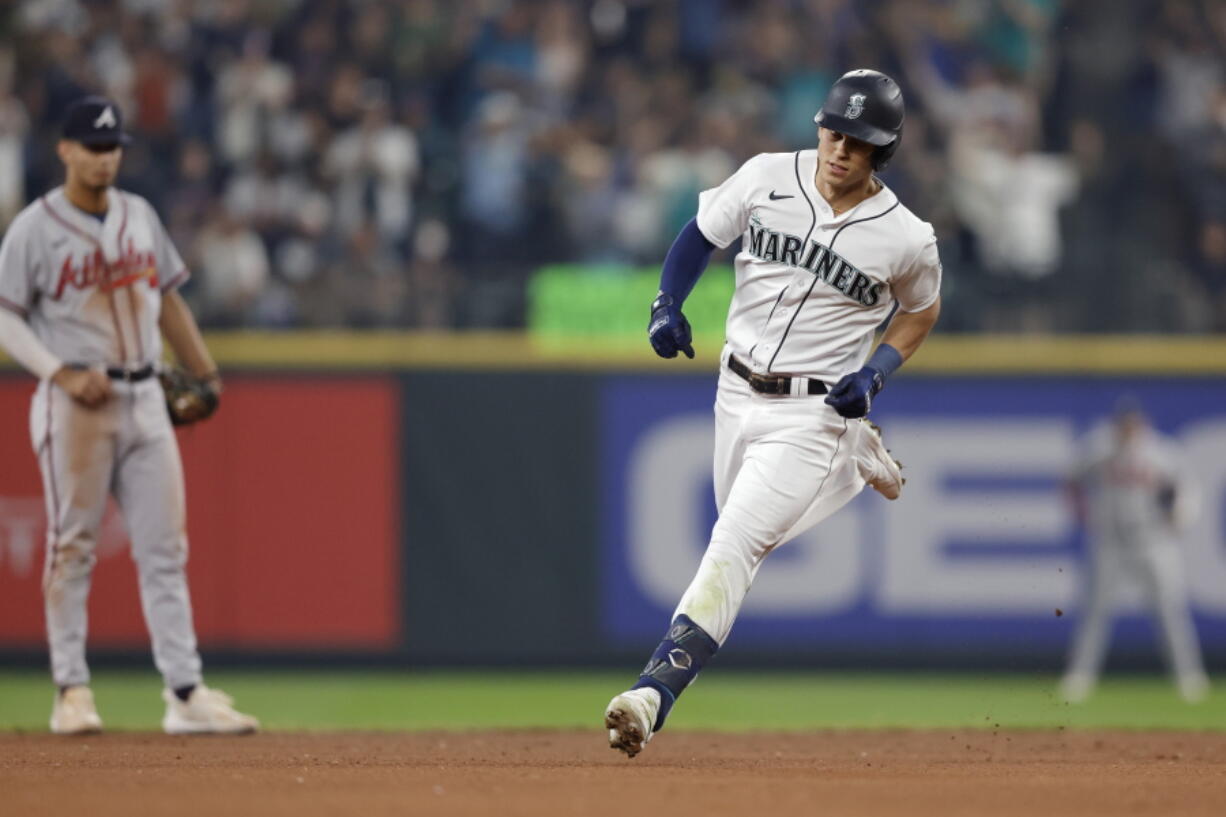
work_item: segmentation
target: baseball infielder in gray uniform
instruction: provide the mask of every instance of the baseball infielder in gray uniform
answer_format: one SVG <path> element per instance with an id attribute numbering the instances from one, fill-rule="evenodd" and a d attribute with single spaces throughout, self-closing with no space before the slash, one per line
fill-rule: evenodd
<path id="1" fill-rule="evenodd" d="M 1180 693 L 1188 702 L 1204 698 L 1208 684 L 1183 582 L 1181 556 L 1177 543 L 1179 529 L 1191 522 L 1195 509 L 1195 487 L 1181 474 L 1176 443 L 1155 430 L 1137 402 L 1127 397 L 1118 404 L 1111 421 L 1093 429 L 1086 441 L 1086 450 L 1069 484 L 1078 514 L 1087 524 L 1091 540 L 1087 562 L 1089 578 L 1087 601 L 1071 646 L 1068 669 L 1061 683 L 1061 693 L 1069 701 L 1082 701 L 1093 691 L 1103 667 L 1118 593 L 1130 579 L 1139 584 L 1159 626 L 1164 655 Z"/>
<path id="2" fill-rule="evenodd" d="M 177 291 L 189 274 L 151 206 L 141 197 L 113 188 L 127 139 L 118 106 L 103 97 L 85 97 L 69 107 L 57 151 L 66 168 L 66 183 L 26 207 L 13 221 L 0 248 L 0 346 L 40 380 L 32 402 L 30 432 L 43 479 L 48 521 L 48 550 L 44 578 L 45 611 L 53 677 L 58 688 L 50 723 L 53 732 L 65 734 L 96 732 L 103 727 L 94 704 L 86 660 L 87 602 L 99 528 L 109 494 L 117 501 L 128 529 L 138 570 L 141 599 L 156 664 L 165 681 L 163 729 L 172 734 L 255 731 L 257 720 L 234 710 L 227 695 L 203 685 L 185 573 L 187 553 L 184 482 L 178 448 L 157 374 L 164 335 L 180 362 L 199 377 L 216 378 L 218 373 L 187 305 Z"/>
<path id="3" fill-rule="evenodd" d="M 901 139 L 904 110 L 901 91 L 892 79 L 874 70 L 850 71 L 833 85 L 817 117 L 818 149 L 755 156 L 723 184 L 700 195 L 697 215 L 677 238 L 666 259 L 648 330 L 653 349 L 663 357 L 693 356 L 690 327 L 680 309 L 714 249 L 742 241 L 735 259 L 736 287 L 729 310 L 716 403 L 714 482 L 719 515 L 705 554 L 664 636 L 632 688 L 614 697 L 604 711 L 611 746 L 633 757 L 663 724 L 677 698 L 724 643 L 760 565 L 772 550 L 833 514 L 868 485 L 893 500 L 903 485 L 898 464 L 887 454 L 877 429 L 863 420 L 886 378 L 923 343 L 939 314 L 941 269 L 932 227 L 909 212 L 873 172 L 887 164 Z M 872 349 L 875 331 L 898 306 L 878 348 Z"/>

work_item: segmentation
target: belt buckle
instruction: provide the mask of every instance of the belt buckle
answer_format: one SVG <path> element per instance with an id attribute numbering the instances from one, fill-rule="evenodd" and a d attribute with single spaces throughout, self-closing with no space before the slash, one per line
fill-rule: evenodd
<path id="1" fill-rule="evenodd" d="M 136 383 L 144 374 L 146 367 L 133 368 L 125 366 L 120 368 L 121 375 L 120 380 L 127 383 Z"/>
<path id="2" fill-rule="evenodd" d="M 755 372 L 750 374 L 750 382 L 752 387 L 760 393 L 771 394 L 782 394 L 787 392 L 782 390 L 784 383 L 782 378 L 763 375 Z"/>

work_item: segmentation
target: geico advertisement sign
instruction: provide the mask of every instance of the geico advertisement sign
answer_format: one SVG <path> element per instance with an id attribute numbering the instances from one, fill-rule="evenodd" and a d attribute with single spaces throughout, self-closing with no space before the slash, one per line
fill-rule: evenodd
<path id="1" fill-rule="evenodd" d="M 763 563 L 743 608 L 745 618 L 831 618 L 857 613 L 856 627 L 866 628 L 873 618 L 919 617 L 1051 619 L 1055 611 L 1074 607 L 1083 587 L 1084 538 L 1063 485 L 1077 457 L 1083 427 L 1068 418 L 923 418 L 894 416 L 885 428 L 887 443 L 905 466 L 906 486 L 901 499 L 890 503 L 869 489 L 832 518 L 774 551 Z M 626 611 L 636 596 L 657 612 L 671 611 L 692 576 L 705 547 L 714 517 L 711 483 L 714 425 L 709 412 L 667 416 L 645 426 L 626 448 L 621 489 L 610 492 L 624 498 L 624 527 L 616 525 L 609 555 L 631 586 L 609 588 L 611 629 L 627 632 L 615 619 L 639 620 L 638 614 Z M 1226 553 L 1223 524 L 1226 501 L 1226 416 L 1187 423 L 1174 434 L 1186 451 L 1183 466 L 1202 492 L 1203 509 L 1182 538 L 1190 602 L 1200 614 L 1226 615 Z M 1122 594 L 1123 607 L 1137 609 L 1143 601 L 1138 587 L 1128 587 Z"/>

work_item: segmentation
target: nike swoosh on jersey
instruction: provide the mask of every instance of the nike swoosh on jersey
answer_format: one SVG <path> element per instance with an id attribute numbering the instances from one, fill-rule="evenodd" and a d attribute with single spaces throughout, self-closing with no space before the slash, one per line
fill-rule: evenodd
<path id="1" fill-rule="evenodd" d="M 790 194 L 788 195 L 778 195 L 772 190 L 769 197 L 771 201 L 786 199 L 794 198 L 795 196 Z"/>

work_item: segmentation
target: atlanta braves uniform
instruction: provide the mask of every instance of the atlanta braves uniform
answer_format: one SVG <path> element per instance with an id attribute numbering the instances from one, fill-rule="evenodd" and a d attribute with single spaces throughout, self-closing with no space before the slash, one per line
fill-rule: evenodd
<path id="1" fill-rule="evenodd" d="M 1140 586 L 1159 626 L 1164 655 L 1181 694 L 1191 701 L 1202 697 L 1208 685 L 1183 583 L 1181 556 L 1177 543 L 1178 527 L 1190 521 L 1193 487 L 1179 474 L 1176 444 L 1138 418 L 1131 434 L 1123 432 L 1120 418 L 1100 426 L 1088 436 L 1084 454 L 1073 478 L 1083 499 L 1090 536 L 1088 597 L 1071 648 L 1068 669 L 1061 688 L 1069 700 L 1080 700 L 1089 694 L 1101 673 L 1119 593 L 1131 580 Z"/>
<path id="2" fill-rule="evenodd" d="M 61 688 L 89 684 L 86 660 L 87 600 L 99 528 L 109 495 L 115 496 L 130 534 L 144 612 L 157 667 L 171 690 L 200 684 L 201 674 L 185 574 L 186 551 L 184 482 L 178 448 L 155 371 L 162 352 L 159 317 L 162 294 L 185 283 L 189 274 L 152 207 L 141 197 L 111 188 L 104 220 L 73 207 L 60 187 L 32 203 L 13 221 L 0 246 L 0 306 L 26 320 L 39 340 L 65 364 L 110 369 L 113 394 L 99 409 L 84 408 L 48 379 L 41 380 L 33 397 L 30 418 L 31 439 L 43 477 L 48 521 L 48 551 L 44 579 L 46 618 L 54 680 Z"/>

